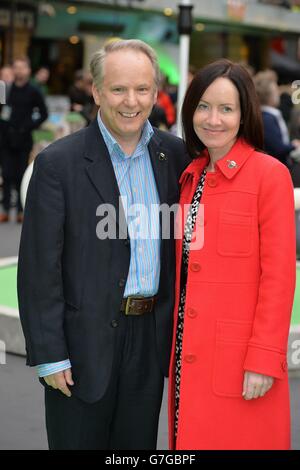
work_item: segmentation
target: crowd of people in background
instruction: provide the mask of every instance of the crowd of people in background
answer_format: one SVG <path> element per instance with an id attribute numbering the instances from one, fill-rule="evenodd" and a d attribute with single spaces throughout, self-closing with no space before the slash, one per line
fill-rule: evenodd
<path id="1" fill-rule="evenodd" d="M 17 192 L 17 222 L 22 222 L 23 218 L 20 197 L 20 186 L 33 146 L 32 131 L 40 126 L 48 117 L 46 99 L 51 93 L 49 82 L 51 78 L 49 68 L 44 66 L 38 68 L 33 75 L 28 57 L 15 59 L 12 65 L 5 64 L 0 70 L 0 78 L 6 85 L 6 105 L 0 105 L 0 141 L 1 145 L 0 162 L 0 188 L 2 189 L 0 199 L 3 209 L 0 213 L 0 223 L 10 221 L 10 210 L 12 205 L 11 194 L 13 186 Z M 294 104 L 291 97 L 294 90 L 290 84 L 278 86 L 278 77 L 275 71 L 271 70 L 260 71 L 256 73 L 250 66 L 246 66 L 247 70 L 251 73 L 261 106 L 264 128 L 264 150 L 285 164 L 291 172 L 295 187 L 300 185 L 300 107 Z M 87 125 L 96 117 L 98 109 L 94 101 L 92 93 L 92 78 L 90 72 L 83 70 L 76 70 L 73 83 L 66 92 L 70 105 L 69 112 L 78 113 L 84 118 L 83 122 Z M 149 119 L 152 125 L 161 129 L 176 134 L 177 104 L 177 87 L 169 81 L 168 77 L 162 74 L 159 89 L 157 102 L 153 109 Z M 188 84 L 198 70 L 192 64 L 189 71 Z"/>
<path id="2" fill-rule="evenodd" d="M 44 97 L 40 88 L 31 82 L 31 68 L 29 59 L 25 57 L 16 59 L 11 68 L 6 66 L 1 73 L 1 79 L 6 83 L 6 103 L 2 105 L 1 110 L 0 129 L 1 149 L 0 160 L 2 176 L 2 200 L 3 210 L 0 214 L 0 223 L 8 222 L 10 218 L 10 210 L 12 206 L 12 190 L 14 186 L 17 193 L 17 223 L 23 222 L 23 210 L 21 200 L 21 185 L 22 179 L 28 164 L 29 156 L 33 146 L 32 131 L 38 128 L 47 119 L 48 115 Z"/>

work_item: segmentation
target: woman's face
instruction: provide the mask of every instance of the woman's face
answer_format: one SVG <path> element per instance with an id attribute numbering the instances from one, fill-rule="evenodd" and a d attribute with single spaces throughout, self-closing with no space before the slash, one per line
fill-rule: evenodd
<path id="1" fill-rule="evenodd" d="M 211 83 L 202 96 L 193 117 L 193 124 L 195 132 L 200 140 L 208 149 L 212 157 L 214 153 L 219 158 L 228 152 L 236 140 L 240 125 L 241 117 L 241 112 L 239 94 L 237 89 L 233 83 L 228 79 L 223 77 L 219 77 Z"/>

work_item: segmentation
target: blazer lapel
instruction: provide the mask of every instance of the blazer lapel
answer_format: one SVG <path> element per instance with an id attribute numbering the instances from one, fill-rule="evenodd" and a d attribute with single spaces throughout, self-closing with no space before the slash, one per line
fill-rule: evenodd
<path id="1" fill-rule="evenodd" d="M 112 205 L 115 209 L 115 211 L 111 211 L 111 214 L 118 226 L 120 220 L 125 221 L 125 215 L 120 199 L 120 194 L 115 174 L 108 150 L 105 143 L 98 126 L 97 120 L 94 120 L 86 130 L 86 134 L 85 145 L 86 151 L 85 155 L 86 165 L 85 167 L 88 177 L 98 193 L 103 202 L 103 203 Z M 120 229 L 122 229 L 123 237 L 127 238 L 127 227 L 125 222 L 125 227 L 122 222 Z M 120 210 L 122 211 L 120 215 Z"/>
<path id="2" fill-rule="evenodd" d="M 168 192 L 168 151 L 162 146 L 162 142 L 160 138 L 156 134 L 155 133 L 150 141 L 148 148 L 150 156 L 155 179 L 160 199 L 160 204 L 167 202 Z"/>
<path id="3" fill-rule="evenodd" d="M 168 195 L 168 151 L 162 146 L 162 142 L 160 138 L 155 134 L 154 134 L 150 142 L 148 147 L 152 164 L 154 174 L 160 199 L 160 204 L 166 203 Z M 163 241 L 160 246 L 160 259 L 163 260 L 165 249 L 165 244 Z M 160 213 L 160 237 L 162 241 L 162 229 L 163 225 L 162 220 L 162 213 Z"/>

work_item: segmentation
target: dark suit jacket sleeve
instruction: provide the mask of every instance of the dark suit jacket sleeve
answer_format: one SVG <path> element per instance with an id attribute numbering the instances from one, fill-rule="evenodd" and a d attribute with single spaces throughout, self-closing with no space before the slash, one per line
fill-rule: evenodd
<path id="1" fill-rule="evenodd" d="M 27 124 L 28 130 L 31 131 L 39 128 L 42 123 L 47 119 L 48 115 L 48 113 L 44 97 L 41 92 L 38 88 L 34 88 L 33 91 L 33 103 L 32 101 L 33 108 L 37 108 L 39 112 L 39 118 L 34 120 L 32 118 Z M 26 128 L 26 123 L 25 126 Z"/>
<path id="2" fill-rule="evenodd" d="M 69 358 L 63 329 L 64 313 L 64 301 L 61 265 L 64 237 L 64 220 L 65 214 L 63 190 L 52 163 L 50 162 L 46 151 L 38 156 L 34 164 L 34 169 L 28 190 L 19 253 L 18 278 L 18 293 L 20 317 L 26 341 L 27 359 L 27 364 L 32 366 L 44 363 L 56 362 Z"/>
<path id="3" fill-rule="evenodd" d="M 266 152 L 277 158 L 284 163 L 286 158 L 289 154 L 295 147 L 291 144 L 286 144 L 283 142 L 279 126 L 275 117 L 268 113 L 263 113 L 264 133 L 264 148 Z"/>
<path id="4" fill-rule="evenodd" d="M 33 124 L 33 128 L 36 129 L 46 120 L 48 116 L 48 112 L 45 101 L 44 97 L 40 90 L 37 90 L 36 95 L 36 99 L 35 97 L 36 103 L 36 107 L 38 107 L 40 115 L 39 119 L 35 120 Z"/>

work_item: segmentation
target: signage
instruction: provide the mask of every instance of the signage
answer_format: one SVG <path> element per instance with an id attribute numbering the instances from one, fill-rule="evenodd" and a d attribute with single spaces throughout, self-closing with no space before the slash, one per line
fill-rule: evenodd
<path id="1" fill-rule="evenodd" d="M 35 16 L 34 12 L 24 10 L 14 11 L 14 27 L 21 29 L 28 29 L 32 30 L 35 26 Z M 4 9 L 0 8 L 0 27 L 9 28 L 11 23 L 11 11 L 8 9 Z"/>

